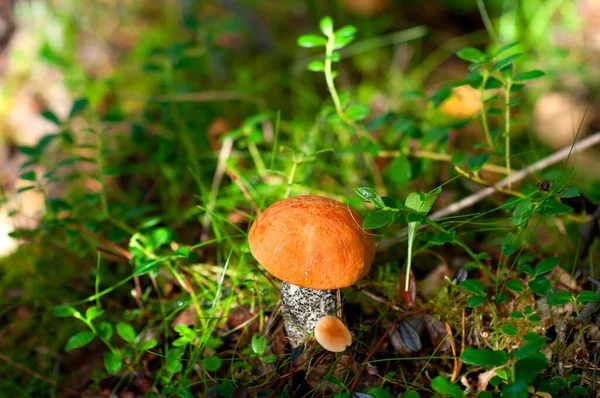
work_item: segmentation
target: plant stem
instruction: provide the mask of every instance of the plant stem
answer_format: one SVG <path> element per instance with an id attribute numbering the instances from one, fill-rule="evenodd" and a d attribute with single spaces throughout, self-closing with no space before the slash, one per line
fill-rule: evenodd
<path id="1" fill-rule="evenodd" d="M 481 102 L 481 118 L 483 127 L 489 147 L 493 150 L 496 148 L 492 140 L 487 119 L 487 114 L 485 111 L 485 102 L 484 97 L 485 87 L 487 83 L 489 76 L 489 70 L 485 69 L 481 86 L 480 90 Z"/>
<path id="2" fill-rule="evenodd" d="M 286 192 L 285 193 L 284 198 L 288 198 L 291 191 L 291 189 L 296 171 L 298 165 L 298 161 L 294 161 L 293 165 L 292 163 L 292 168 L 288 177 L 287 184 Z"/>
<path id="3" fill-rule="evenodd" d="M 505 137 L 505 161 L 508 175 L 510 178 L 510 94 L 512 86 L 512 82 L 509 80 L 506 85 L 505 102 L 505 129 L 504 133 Z M 509 179 L 508 184 L 508 188 L 511 189 L 511 182 Z"/>
<path id="4" fill-rule="evenodd" d="M 335 37 L 332 33 L 331 35 L 329 35 L 326 47 L 325 70 L 325 79 L 337 113 L 342 119 L 346 120 L 337 91 L 334 84 L 334 80 L 332 70 L 332 58 L 334 49 L 335 41 Z"/>

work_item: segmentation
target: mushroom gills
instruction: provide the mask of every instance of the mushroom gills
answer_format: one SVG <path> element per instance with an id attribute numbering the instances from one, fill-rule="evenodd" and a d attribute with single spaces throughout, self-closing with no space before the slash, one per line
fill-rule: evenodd
<path id="1" fill-rule="evenodd" d="M 337 297 L 336 290 L 318 290 L 300 287 L 286 282 L 282 282 L 281 293 L 282 308 L 286 333 L 292 344 L 294 346 L 303 341 L 308 335 L 314 331 L 317 323 L 322 317 L 333 314 L 336 309 Z"/>

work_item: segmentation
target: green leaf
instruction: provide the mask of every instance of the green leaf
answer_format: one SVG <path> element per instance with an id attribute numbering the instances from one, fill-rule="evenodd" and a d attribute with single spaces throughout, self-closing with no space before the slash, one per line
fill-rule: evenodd
<path id="1" fill-rule="evenodd" d="M 312 48 L 321 46 L 325 46 L 327 44 L 327 40 L 323 37 L 318 35 L 312 34 L 308 34 L 306 35 L 300 36 L 297 41 L 297 43 L 300 47 L 307 48 Z"/>
<path id="2" fill-rule="evenodd" d="M 414 210 L 424 215 L 428 214 L 432 207 L 437 197 L 441 192 L 441 188 L 437 188 L 429 193 L 425 193 L 421 192 L 417 193 L 412 193 L 408 195 L 405 201 L 405 206 L 410 209 Z"/>
<path id="3" fill-rule="evenodd" d="M 145 341 L 140 344 L 138 348 L 139 348 L 140 351 L 144 351 L 149 350 L 157 346 L 157 341 L 154 339 L 146 341 Z"/>
<path id="4" fill-rule="evenodd" d="M 416 391 L 410 390 L 409 390 L 398 396 L 398 398 L 420 398 L 420 396 Z"/>
<path id="5" fill-rule="evenodd" d="M 589 291 L 583 291 L 577 295 L 577 299 L 580 303 L 585 304 L 590 302 L 594 302 L 599 301 L 599 297 L 598 296 L 595 292 Z"/>
<path id="6" fill-rule="evenodd" d="M 344 112 L 346 116 L 352 120 L 357 121 L 365 119 L 369 115 L 370 111 L 368 107 L 364 105 L 360 104 L 354 104 L 347 108 Z"/>
<path id="7" fill-rule="evenodd" d="M 41 155 L 37 146 L 19 146 L 18 149 L 20 152 L 27 156 L 34 156 Z"/>
<path id="8" fill-rule="evenodd" d="M 515 363 L 515 380 L 522 381 L 528 384 L 534 381 L 534 380 L 542 371 L 548 367 L 548 362 L 545 356 L 542 353 L 536 352 L 525 358 L 520 360 Z"/>
<path id="9" fill-rule="evenodd" d="M 522 319 L 524 317 L 522 312 L 518 311 L 514 311 L 510 313 L 510 317 L 514 319 Z"/>
<path id="10" fill-rule="evenodd" d="M 314 72 L 322 72 L 325 70 L 325 66 L 323 62 L 322 61 L 314 60 L 310 62 L 307 67 L 308 70 Z"/>
<path id="11" fill-rule="evenodd" d="M 447 233 L 438 233 L 434 235 L 429 231 L 428 231 L 420 237 L 424 241 L 436 245 L 442 245 L 448 243 L 453 243 L 453 244 L 457 242 L 456 237 L 456 231 L 454 230 Z"/>
<path id="12" fill-rule="evenodd" d="M 489 154 L 479 154 L 473 156 L 468 159 L 468 165 L 470 170 L 474 172 L 479 171 L 485 164 L 488 160 L 489 160 L 490 156 Z"/>
<path id="13" fill-rule="evenodd" d="M 540 296 L 543 296 L 549 293 L 551 286 L 550 281 L 547 279 L 543 277 L 537 277 L 537 278 L 529 282 L 529 288 L 536 294 Z"/>
<path id="14" fill-rule="evenodd" d="M 151 272 L 155 272 L 159 270 L 162 266 L 164 261 L 164 259 L 156 259 L 158 260 L 154 260 L 144 263 L 140 264 L 135 268 L 133 272 L 134 276 L 139 276 L 147 274 Z"/>
<path id="15" fill-rule="evenodd" d="M 515 326 L 511 324 L 505 324 L 501 326 L 500 329 L 503 333 L 509 336 L 517 336 L 518 334 L 518 328 Z"/>
<path id="16" fill-rule="evenodd" d="M 522 381 L 516 381 L 516 382 L 506 385 L 502 389 L 502 398 L 528 398 L 529 396 L 528 384 Z"/>
<path id="17" fill-rule="evenodd" d="M 505 45 L 499 49 L 494 53 L 496 57 L 511 49 L 520 44 L 519 42 L 512 42 L 512 43 Z"/>
<path id="18" fill-rule="evenodd" d="M 394 222 L 396 216 L 394 212 L 390 211 L 376 210 L 367 214 L 367 215 L 363 222 L 363 229 L 373 229 L 380 228 L 384 226 L 388 225 Z"/>
<path id="19" fill-rule="evenodd" d="M 89 331 L 85 331 L 76 334 L 71 337 L 68 341 L 65 347 L 66 352 L 71 350 L 82 347 L 90 343 L 95 337 L 94 333 Z"/>
<path id="20" fill-rule="evenodd" d="M 172 342 L 172 346 L 177 347 L 181 347 L 185 346 L 190 343 L 191 339 L 190 339 L 187 337 L 180 337 Z"/>
<path id="21" fill-rule="evenodd" d="M 378 208 L 385 208 L 386 206 L 383 201 L 381 197 L 377 194 L 370 188 L 366 187 L 360 187 L 355 189 L 355 191 L 362 199 L 367 201 L 371 203 Z"/>
<path id="22" fill-rule="evenodd" d="M 70 110 L 68 118 L 70 120 L 72 119 L 84 110 L 88 105 L 88 100 L 85 98 L 79 98 L 74 101 Z"/>
<path id="23" fill-rule="evenodd" d="M 462 398 L 465 396 L 460 386 L 453 384 L 447 379 L 440 376 L 436 376 L 431 383 L 431 387 L 436 391 L 442 394 L 449 395 L 454 398 Z"/>
<path id="24" fill-rule="evenodd" d="M 533 71 L 529 71 L 517 74 L 513 77 L 513 81 L 518 82 L 527 81 L 539 78 L 545 75 L 546 74 L 542 71 L 538 70 L 531 70 Z"/>
<path id="25" fill-rule="evenodd" d="M 371 387 L 373 388 L 368 388 L 366 391 L 365 397 L 384 398 L 395 398 L 388 391 L 382 388 L 378 387 Z M 355 395 L 353 398 L 359 398 L 361 397 L 356 397 L 356 392 Z M 418 394 L 417 393 L 417 398 L 418 398 Z"/>
<path id="26" fill-rule="evenodd" d="M 577 187 L 568 187 L 570 188 L 566 188 L 560 193 L 560 197 L 563 198 L 571 198 L 580 196 L 580 193 Z"/>
<path id="27" fill-rule="evenodd" d="M 113 375 L 117 374 L 120 370 L 122 365 L 122 360 L 121 356 L 118 352 L 108 351 L 104 355 L 104 361 L 105 367 L 109 374 Z"/>
<path id="28" fill-rule="evenodd" d="M 491 70 L 493 71 L 502 69 L 506 67 L 512 63 L 515 59 L 523 55 L 522 53 L 518 53 L 509 56 L 500 60 L 493 64 Z"/>
<path id="29" fill-rule="evenodd" d="M 521 359 L 529 357 L 536 354 L 539 350 L 545 346 L 545 340 L 539 339 L 531 340 L 527 341 L 523 346 L 512 352 L 512 353 L 516 358 Z"/>
<path id="30" fill-rule="evenodd" d="M 486 57 L 484 53 L 477 49 L 472 47 L 466 47 L 457 52 L 457 56 L 462 59 L 469 62 L 474 63 L 480 63 L 486 61 Z"/>
<path id="31" fill-rule="evenodd" d="M 532 203 L 530 198 L 526 198 L 519 201 L 513 212 L 512 219 L 513 223 L 516 227 L 520 227 L 522 228 L 526 227 L 533 213 L 533 208 Z"/>
<path id="32" fill-rule="evenodd" d="M 568 383 L 570 384 L 575 383 L 580 380 L 581 376 L 578 374 L 571 374 L 573 375 L 569 376 Z"/>
<path id="33" fill-rule="evenodd" d="M 98 336 L 106 340 L 110 340 L 113 334 L 113 328 L 111 324 L 107 322 L 101 322 L 97 328 Z"/>
<path id="34" fill-rule="evenodd" d="M 20 175 L 19 178 L 26 181 L 36 181 L 36 174 L 34 171 L 30 171 Z"/>
<path id="35" fill-rule="evenodd" d="M 532 267 L 525 263 L 519 263 L 517 266 L 518 269 L 524 272 L 530 276 L 534 276 L 535 272 Z"/>
<path id="36" fill-rule="evenodd" d="M 494 77 L 489 77 L 484 88 L 487 89 L 496 89 L 501 88 L 505 85 L 500 80 Z"/>
<path id="37" fill-rule="evenodd" d="M 536 277 L 552 270 L 557 266 L 558 266 L 560 262 L 560 258 L 556 257 L 552 257 L 542 261 L 536 266 L 535 271 L 535 275 Z"/>
<path id="38" fill-rule="evenodd" d="M 340 37 L 335 37 L 334 47 L 335 51 L 345 47 L 346 46 L 354 40 L 354 36 Z M 333 62 L 335 62 L 339 61 L 339 56 L 338 59 Z"/>
<path id="39" fill-rule="evenodd" d="M 588 398 L 589 394 L 589 393 L 586 387 L 584 386 L 574 386 L 571 390 L 573 394 L 578 394 Z"/>
<path id="40" fill-rule="evenodd" d="M 71 306 L 58 306 L 60 307 L 56 307 L 54 312 L 55 316 L 60 317 L 68 317 L 73 316 L 80 313 L 73 307 Z"/>
<path id="41" fill-rule="evenodd" d="M 459 358 L 463 361 L 468 364 L 478 366 L 501 366 L 507 363 L 509 359 L 508 353 L 498 350 L 494 350 L 466 348 Z"/>
<path id="42" fill-rule="evenodd" d="M 485 294 L 485 291 L 483 286 L 480 281 L 474 280 L 468 280 L 470 279 L 463 281 L 460 285 L 461 288 L 466 291 L 472 294 L 477 295 L 481 295 Z"/>
<path id="43" fill-rule="evenodd" d="M 86 319 L 90 320 L 90 321 L 102 315 L 104 311 L 96 307 L 89 307 L 86 311 L 86 316 L 85 314 Z"/>
<path id="44" fill-rule="evenodd" d="M 503 241 L 502 250 L 502 254 L 508 257 L 512 255 L 518 248 L 518 245 L 512 242 L 514 241 L 515 235 L 511 233 L 508 233 L 505 237 Z"/>
<path id="45" fill-rule="evenodd" d="M 546 215 L 553 215 L 563 213 L 568 213 L 572 212 L 572 208 L 564 204 L 553 199 L 548 199 L 539 205 L 536 210 L 539 214 Z"/>
<path id="46" fill-rule="evenodd" d="M 49 109 L 46 109 L 41 112 L 41 116 L 56 125 L 60 125 L 62 123 L 61 122 L 57 115 Z"/>
<path id="47" fill-rule="evenodd" d="M 35 189 L 37 187 L 33 185 L 29 185 L 31 186 L 27 186 L 19 188 L 16 192 L 19 194 L 20 193 L 25 192 L 29 190 Z"/>
<path id="48" fill-rule="evenodd" d="M 254 335 L 253 335 L 251 343 L 252 349 L 256 354 L 260 356 L 264 355 L 267 346 L 267 342 L 265 336 L 262 334 L 256 334 Z"/>
<path id="49" fill-rule="evenodd" d="M 133 343 L 135 339 L 136 335 L 134 328 L 130 325 L 126 323 L 122 322 L 119 322 L 116 327 L 117 332 L 120 337 L 124 340 L 130 343 Z"/>
<path id="50" fill-rule="evenodd" d="M 487 301 L 487 297 L 485 296 L 481 296 L 477 295 L 479 296 L 473 296 L 468 298 L 466 303 L 469 308 L 475 308 L 480 305 Z"/>
<path id="51" fill-rule="evenodd" d="M 495 387 L 496 387 L 502 384 L 504 381 L 501 377 L 497 376 L 495 376 L 490 379 L 490 384 Z"/>
<path id="52" fill-rule="evenodd" d="M 507 289 L 508 289 L 516 293 L 520 293 L 525 291 L 525 287 L 524 286 L 520 281 L 516 280 L 509 280 L 506 285 Z"/>
<path id="53" fill-rule="evenodd" d="M 552 306 L 563 305 L 570 303 L 573 295 L 572 293 L 564 291 L 554 291 L 548 296 L 547 301 L 548 305 Z"/>
<path id="54" fill-rule="evenodd" d="M 333 32 L 333 21 L 331 17 L 327 16 L 320 20 L 320 29 L 322 33 L 326 36 L 330 36 Z"/>
<path id="55" fill-rule="evenodd" d="M 355 35 L 357 30 L 354 26 L 350 25 L 341 28 L 335 31 L 335 34 L 336 38 L 341 37 L 349 37 Z"/>

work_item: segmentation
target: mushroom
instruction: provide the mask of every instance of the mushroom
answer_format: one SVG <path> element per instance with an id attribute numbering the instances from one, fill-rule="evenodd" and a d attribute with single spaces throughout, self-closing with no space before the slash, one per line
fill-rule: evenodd
<path id="1" fill-rule="evenodd" d="M 337 289 L 350 286 L 368 273 L 375 254 L 374 238 L 362 229 L 362 219 L 357 213 L 338 201 L 318 196 L 306 195 L 284 199 L 270 206 L 256 219 L 250 230 L 249 237 L 249 246 L 254 257 L 269 273 L 282 281 L 281 294 L 282 309 L 287 336 L 294 346 L 313 331 L 319 319 L 335 312 L 337 305 Z"/>
<path id="2" fill-rule="evenodd" d="M 325 349 L 332 352 L 343 352 L 346 348 L 352 344 L 352 337 L 349 330 L 345 324 L 337 317 L 328 315 L 321 318 L 317 323 L 314 332 L 315 337 L 318 343 Z"/>

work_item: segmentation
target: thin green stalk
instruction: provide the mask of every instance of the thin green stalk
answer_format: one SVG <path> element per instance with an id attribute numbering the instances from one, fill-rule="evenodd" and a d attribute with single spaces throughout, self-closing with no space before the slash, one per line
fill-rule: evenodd
<path id="1" fill-rule="evenodd" d="M 483 78 L 480 90 L 481 104 L 481 118 L 483 127 L 486 137 L 488 144 L 492 150 L 496 148 L 495 147 L 491 136 L 487 119 L 487 114 L 485 111 L 485 102 L 484 97 L 485 87 L 487 83 L 489 76 L 489 70 L 485 69 L 484 71 Z"/>
<path id="2" fill-rule="evenodd" d="M 512 82 L 509 80 L 506 87 L 505 100 L 505 129 L 504 133 L 505 137 L 505 162 L 506 164 L 507 176 L 511 175 L 510 150 L 510 95 L 512 86 Z M 511 181 L 509 180 L 508 184 L 508 188 L 511 189 Z"/>
<path id="3" fill-rule="evenodd" d="M 287 184 L 286 192 L 285 193 L 284 198 L 288 198 L 288 197 L 290 193 L 293 182 L 297 167 L 299 163 L 298 161 L 294 161 L 292 168 L 288 177 Z"/>
<path id="4" fill-rule="evenodd" d="M 99 294 L 100 274 L 101 256 L 101 252 L 98 252 L 97 259 L 97 266 L 95 280 L 95 288 L 96 304 L 97 308 L 101 308 L 100 296 L 97 294 Z"/>
<path id="5" fill-rule="evenodd" d="M 339 97 L 334 84 L 334 80 L 332 72 L 332 59 L 335 43 L 335 37 L 332 33 L 331 35 L 329 35 L 326 47 L 325 70 L 325 77 L 328 89 L 332 97 L 337 114 L 343 119 L 346 120 L 345 114 L 344 114 Z"/>
<path id="6" fill-rule="evenodd" d="M 499 42 L 498 36 L 497 35 L 494 29 L 490 18 L 484 3 L 483 0 L 476 0 L 477 6 L 487 31 L 491 39 L 497 43 Z"/>

